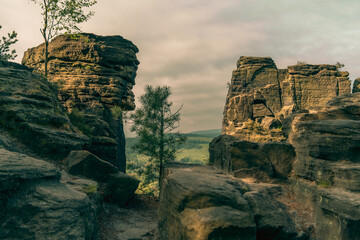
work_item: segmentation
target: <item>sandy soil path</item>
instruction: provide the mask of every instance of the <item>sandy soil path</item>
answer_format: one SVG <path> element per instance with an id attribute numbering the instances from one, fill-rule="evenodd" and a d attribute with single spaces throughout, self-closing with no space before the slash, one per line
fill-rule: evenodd
<path id="1" fill-rule="evenodd" d="M 100 214 L 99 219 L 100 239 L 103 240 L 158 240 L 157 231 L 158 200 L 147 196 L 137 195 L 131 204 L 122 208 L 112 204 L 105 203 L 103 209 Z"/>

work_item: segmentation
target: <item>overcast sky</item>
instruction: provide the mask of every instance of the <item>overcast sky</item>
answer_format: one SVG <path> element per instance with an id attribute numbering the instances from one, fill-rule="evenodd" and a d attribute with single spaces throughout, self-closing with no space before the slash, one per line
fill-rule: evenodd
<path id="1" fill-rule="evenodd" d="M 99 0 L 92 8 L 96 15 L 79 27 L 85 32 L 90 32 L 100 35 L 120 35 L 132 41 L 140 50 L 138 57 L 140 63 L 134 92 L 137 97 L 143 94 L 144 84 L 168 85 L 172 88 L 174 108 L 184 104 L 181 114 L 181 130 L 185 132 L 200 130 L 221 128 L 222 116 L 227 91 L 226 83 L 230 81 L 232 72 L 236 67 L 236 62 L 240 56 L 272 56 L 279 69 L 295 64 L 298 60 L 310 63 L 328 63 L 333 64 L 338 61 L 345 64 L 344 70 L 350 71 L 350 78 L 354 79 L 360 76 L 360 0 L 179 0 Z M 20 62 L 25 50 L 40 44 L 42 40 L 39 30 L 41 26 L 40 8 L 28 0 L 0 0 L 0 23 L 3 27 L 0 31 L 0 37 L 13 30 L 17 30 L 19 42 L 14 47 L 19 55 L 16 61 Z"/>

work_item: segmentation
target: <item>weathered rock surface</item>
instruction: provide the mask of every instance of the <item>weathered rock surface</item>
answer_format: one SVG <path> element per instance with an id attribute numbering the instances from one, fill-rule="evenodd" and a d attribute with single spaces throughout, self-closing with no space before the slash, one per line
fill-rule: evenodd
<path id="1" fill-rule="evenodd" d="M 358 172 L 360 160 L 360 93 L 348 95 L 339 97 L 332 100 L 322 109 L 317 112 L 306 114 L 298 114 L 293 117 L 289 137 L 289 142 L 295 147 L 297 155 L 297 159 L 294 165 L 294 170 L 299 177 L 322 184 L 347 188 L 350 190 L 360 191 L 360 189 L 354 189 L 358 184 L 353 185 L 359 177 Z"/>
<path id="2" fill-rule="evenodd" d="M 135 109 L 134 95 L 132 92 L 132 88 L 135 83 L 136 72 L 139 62 L 136 57 L 138 50 L 136 46 L 130 41 L 125 39 L 120 36 L 99 36 L 92 34 L 83 33 L 75 38 L 69 35 L 62 35 L 53 39 L 49 45 L 49 52 L 48 77 L 50 81 L 56 83 L 59 87 L 59 96 L 60 102 L 67 110 L 75 120 L 80 120 L 75 125 L 92 140 L 85 148 L 102 159 L 118 166 L 117 162 L 117 140 L 116 136 L 124 136 L 116 131 L 118 123 L 114 118 L 112 112 L 117 106 L 124 110 L 131 110 Z M 44 71 L 44 43 L 37 47 L 27 50 L 24 55 L 22 62 L 24 65 L 42 72 Z M 105 120 L 106 124 L 100 122 Z"/>
<path id="3" fill-rule="evenodd" d="M 65 166 L 70 174 L 80 176 L 86 177 L 94 180 L 100 183 L 101 192 L 101 197 L 107 201 L 113 202 L 119 205 L 123 205 L 129 201 L 133 197 L 136 190 L 139 184 L 139 181 L 133 177 L 127 175 L 119 172 L 118 168 L 106 161 L 104 161 L 89 152 L 84 150 L 78 151 L 72 151 L 66 159 L 64 159 Z"/>
<path id="4" fill-rule="evenodd" d="M 72 151 L 69 155 L 64 161 L 66 167 L 69 173 L 73 175 L 77 175 L 84 176 L 91 179 L 102 182 L 108 182 L 110 175 L 118 172 L 118 168 L 108 162 L 102 160 L 96 156 L 87 151 L 83 150 L 79 150 L 77 151 Z"/>
<path id="5" fill-rule="evenodd" d="M 359 213 L 360 205 L 360 190 L 359 186 L 360 170 L 360 93 L 356 93 L 335 98 L 327 103 L 326 106 L 316 112 L 297 114 L 291 118 L 291 123 L 288 128 L 289 136 L 289 142 L 295 147 L 296 155 L 296 159 L 294 164 L 295 178 L 292 185 L 295 190 L 296 195 L 301 198 L 315 199 L 309 203 L 315 210 L 316 218 L 315 227 L 317 239 L 360 239 L 360 217 Z"/>
<path id="6" fill-rule="evenodd" d="M 105 108 L 109 108 L 115 105 L 120 106 L 124 109 L 134 109 L 134 96 L 131 90 L 135 82 L 136 70 L 139 63 L 135 55 L 138 51 L 137 47 L 129 41 L 119 36 L 99 36 L 92 34 L 82 33 L 77 39 L 69 35 L 61 35 L 53 39 L 49 45 L 49 80 L 56 82 L 60 85 L 60 100 L 70 111 L 74 108 L 81 109 L 91 109 L 96 110 L 98 107 L 101 111 Z M 25 66 L 42 71 L 44 68 L 44 60 L 43 53 L 45 45 L 42 44 L 37 47 L 27 50 L 24 55 L 22 62 Z"/>
<path id="7" fill-rule="evenodd" d="M 75 190 L 74 185 L 59 182 L 60 176 L 60 172 L 51 164 L 41 160 L 29 157 L 25 155 L 8 151 L 4 149 L 0 149 L 0 178 L 1 182 L 0 197 L 0 239 L 97 239 L 97 216 L 98 206 L 96 202 L 90 200 L 84 192 Z"/>
<path id="8" fill-rule="evenodd" d="M 358 78 L 354 80 L 353 87 L 352 93 L 353 91 L 353 93 L 360 92 L 360 78 Z"/>
<path id="9" fill-rule="evenodd" d="M 124 204 L 129 202 L 134 195 L 135 192 L 140 182 L 136 179 L 135 178 L 120 172 L 116 172 L 118 173 L 111 174 L 107 183 L 106 184 L 104 192 L 104 196 L 105 200 L 113 202 L 119 205 L 124 205 Z"/>
<path id="10" fill-rule="evenodd" d="M 223 127 L 222 134 L 236 135 L 244 140 L 248 140 L 257 142 L 280 141 L 283 139 L 276 129 L 269 131 L 271 124 L 269 126 L 270 119 L 281 122 L 284 117 L 296 110 L 305 110 L 324 106 L 328 101 L 334 97 L 350 93 L 350 81 L 347 72 L 342 72 L 338 71 L 335 65 L 314 65 L 306 64 L 290 66 L 286 69 L 278 69 L 273 61 L 270 57 L 241 57 L 237 63 L 237 68 L 233 73 L 231 84 L 227 97 L 224 112 Z M 251 121 L 261 124 L 256 135 L 254 129 L 250 129 L 245 123 Z M 265 123 L 261 123 L 265 119 L 267 119 Z M 274 125 L 273 128 L 281 127 Z"/>
<path id="11" fill-rule="evenodd" d="M 57 101 L 56 90 L 41 76 L 33 73 L 28 68 L 15 63 L 4 62 L 0 61 L 0 128 L 28 146 L 32 151 L 39 155 L 61 158 L 67 155 L 71 150 L 83 148 L 88 139 L 85 135 L 82 134 L 73 126 Z"/>
<path id="12" fill-rule="evenodd" d="M 295 151 L 291 145 L 284 143 L 257 143 L 240 140 L 234 136 L 228 135 L 221 135 L 216 138 L 210 143 L 209 148 L 210 156 L 209 163 L 214 165 L 218 168 L 226 171 L 236 177 L 252 177 L 262 181 L 269 181 L 274 178 L 287 179 L 292 171 L 292 167 L 295 157 Z"/>
<path id="13" fill-rule="evenodd" d="M 186 166 L 172 165 L 165 170 L 161 191 L 159 211 L 159 228 L 161 239 L 190 239 L 194 240 L 213 239 L 301 239 L 301 236 L 296 232 L 295 225 L 287 211 L 286 207 L 272 198 L 266 188 L 249 185 L 241 181 L 222 174 L 222 172 L 203 166 Z"/>

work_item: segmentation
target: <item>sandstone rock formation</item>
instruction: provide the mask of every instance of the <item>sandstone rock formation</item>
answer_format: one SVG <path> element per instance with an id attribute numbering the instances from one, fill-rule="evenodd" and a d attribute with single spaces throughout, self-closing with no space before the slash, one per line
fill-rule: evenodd
<path id="1" fill-rule="evenodd" d="M 359 183 L 360 175 L 360 93 L 335 98 L 327 103 L 325 107 L 316 112 L 307 114 L 298 114 L 293 117 L 289 130 L 289 142 L 295 147 L 296 153 L 296 160 L 294 164 L 294 170 L 297 178 L 293 180 L 293 185 L 297 195 L 317 200 L 311 203 L 316 212 L 316 230 L 318 239 L 359 239 L 360 233 L 360 187 Z"/>
<path id="2" fill-rule="evenodd" d="M 313 222 L 315 239 L 359 239 L 360 233 L 360 184 L 360 92 L 349 95 L 344 95 L 334 98 L 315 110 L 295 112 L 283 121 L 283 131 L 290 144 L 273 142 L 265 143 L 257 143 L 245 141 L 231 135 L 222 135 L 214 139 L 210 145 L 210 163 L 238 178 L 254 177 L 259 181 L 272 181 L 277 175 L 288 181 L 280 183 L 283 189 L 290 188 L 293 196 L 314 216 Z"/>
<path id="3" fill-rule="evenodd" d="M 100 186 L 101 197 L 107 201 L 110 201 L 118 204 L 119 205 L 123 205 L 129 201 L 134 195 L 134 193 L 137 188 L 139 184 L 139 180 L 132 177 L 119 172 L 118 168 L 111 164 L 107 162 L 102 160 L 89 152 L 84 150 L 72 151 L 69 155 L 64 161 L 66 167 L 69 173 L 73 175 L 86 177 L 94 180 L 98 182 Z"/>
<path id="4" fill-rule="evenodd" d="M 78 119 L 81 113 L 80 120 L 76 126 L 86 134 L 91 140 L 86 149 L 103 159 L 115 165 L 119 165 L 117 158 L 117 142 L 123 139 L 124 137 L 122 128 L 118 128 L 119 122 L 115 120 L 112 112 L 117 106 L 124 110 L 132 110 L 135 108 L 134 95 L 131 90 L 135 82 L 136 72 L 139 62 L 136 57 L 138 50 L 136 46 L 131 42 L 119 36 L 99 36 L 92 34 L 87 34 L 83 33 L 76 37 L 69 35 L 62 35 L 53 39 L 49 45 L 49 80 L 55 83 L 59 86 L 59 100 L 71 115 L 69 116 Z M 44 43 L 25 52 L 22 62 L 24 65 L 42 72 L 44 68 Z M 85 125 L 86 129 L 81 128 Z"/>
<path id="5" fill-rule="evenodd" d="M 71 150 L 82 149 L 88 141 L 88 138 L 75 128 L 71 123 L 67 115 L 66 115 L 57 101 L 56 90 L 41 76 L 33 73 L 28 68 L 18 64 L 0 61 L 0 129 L 4 134 L 8 134 L 24 144 L 37 154 L 46 157 L 51 157 L 61 159 L 66 156 Z M 11 148 L 14 147 L 15 143 L 14 142 L 6 144 Z"/>
<path id="6" fill-rule="evenodd" d="M 49 80 L 55 82 L 60 86 L 60 100 L 65 107 L 70 111 L 74 108 L 91 111 L 102 111 L 115 105 L 120 106 L 124 109 L 135 109 L 134 96 L 131 90 L 135 82 L 136 70 L 139 63 L 135 55 L 138 51 L 137 47 L 129 41 L 119 36 L 101 36 L 83 33 L 75 38 L 70 35 L 61 35 L 53 39 L 49 45 Z M 41 44 L 40 46 L 27 50 L 24 55 L 22 62 L 24 65 L 42 72 L 44 68 L 44 60 L 43 53 L 45 45 Z"/>
<path id="7" fill-rule="evenodd" d="M 313 65 L 303 64 L 291 66 L 284 70 L 278 70 L 271 58 L 241 57 L 238 63 L 238 69 L 234 71 L 232 82 L 227 99 L 224 114 L 223 135 L 214 139 L 209 146 L 210 156 L 209 163 L 242 180 L 249 177 L 262 181 L 277 182 L 281 190 L 289 189 L 288 194 L 277 198 L 290 207 L 292 212 L 298 213 L 295 222 L 307 222 L 305 230 L 310 239 L 335 239 L 360 239 L 360 190 L 359 186 L 360 174 L 360 93 L 350 94 L 350 83 L 347 72 L 340 72 L 334 65 Z M 254 214 L 254 203 L 245 197 L 249 192 L 243 194 Z M 267 207 L 258 207 L 258 213 L 265 214 Z M 353 92 L 357 91 L 358 83 L 356 79 Z M 267 201 L 266 195 L 257 198 Z M 281 140 L 289 143 L 271 142 Z M 277 239 L 268 235 L 266 239 Z M 249 140 L 263 143 L 244 141 Z M 276 178 L 283 179 L 279 182 Z M 261 225 L 258 221 L 257 226 Z"/>
<path id="8" fill-rule="evenodd" d="M 233 73 L 231 83 L 227 97 L 224 112 L 223 127 L 222 134 L 236 135 L 245 140 L 249 140 L 258 142 L 275 140 L 278 141 L 283 140 L 281 132 L 275 130 L 269 131 L 269 118 L 276 119 L 280 122 L 291 113 L 296 110 L 306 110 L 323 106 L 332 98 L 338 96 L 350 93 L 350 83 L 347 72 L 342 72 L 338 71 L 335 65 L 315 65 L 305 64 L 290 66 L 286 69 L 278 69 L 272 59 L 268 57 L 241 57 L 237 63 L 237 68 Z M 262 122 L 264 118 L 268 118 L 267 121 Z"/>
<path id="9" fill-rule="evenodd" d="M 109 71 L 102 77 L 114 82 L 114 96 L 93 94 L 99 105 L 82 101 L 73 104 L 72 113 L 66 113 L 65 108 L 59 103 L 57 86 L 29 68 L 18 64 L 0 61 L 0 239 L 97 239 L 97 217 L 101 201 L 105 199 L 122 205 L 130 199 L 137 187 L 139 181 L 121 173 L 109 162 L 116 161 L 116 135 L 114 131 L 114 120 L 110 114 L 111 106 L 121 106 L 125 109 L 132 109 L 131 97 L 121 95 L 116 101 L 118 90 L 125 91 L 120 82 L 121 77 L 130 81 L 134 76 L 129 73 L 138 67 L 129 60 L 133 57 L 137 61 L 133 51 L 137 51 L 136 46 L 131 51 L 131 44 L 121 38 L 109 37 L 109 42 L 114 41 L 114 47 L 99 46 L 99 55 L 96 60 L 104 64 L 104 69 Z M 123 71 L 119 71 L 120 77 L 108 69 L 123 63 Z M 107 48 L 113 49 L 117 57 L 104 59 L 102 54 L 111 50 Z M 96 154 L 108 159 L 102 160 L 83 149 L 92 149 Z M 63 54 L 62 58 L 79 56 L 75 51 L 70 55 Z M 35 52 L 28 56 L 32 59 L 37 56 Z M 65 52 L 68 45 L 67 41 L 62 47 Z M 100 42 L 102 38 L 90 35 L 95 38 Z M 87 82 L 82 86 L 93 86 Z M 78 109 L 74 106 L 82 106 L 84 109 Z M 106 89 L 99 85 L 96 89 Z M 71 66 L 64 63 L 60 66 Z M 108 96 L 112 100 L 105 101 Z M 70 169 L 70 174 L 64 171 Z M 127 53 L 125 48 L 130 48 Z M 89 75 L 87 80 L 92 80 Z M 95 50 L 97 45 L 93 43 Z M 66 162 L 67 166 L 62 165 Z"/>
<path id="10" fill-rule="evenodd" d="M 61 175 L 59 170 L 51 164 L 41 160 L 29 157 L 23 154 L 8 151 L 0 148 L 0 239 L 65 239 L 97 239 L 97 214 L 99 207 L 96 201 L 92 200 L 97 194 L 96 189 L 92 197 L 87 195 L 86 187 L 93 186 L 96 188 L 96 183 L 92 181 L 83 179 L 81 185 L 75 182 L 69 183 L 59 181 Z"/>
<path id="11" fill-rule="evenodd" d="M 259 143 L 244 141 L 230 135 L 220 135 L 211 142 L 209 146 L 210 157 L 209 160 L 209 164 L 213 165 L 236 177 L 252 177 L 262 181 L 268 182 L 275 178 L 282 179 L 287 179 L 292 171 L 292 167 L 295 157 L 295 153 L 294 149 L 290 144 L 274 142 L 266 143 Z"/>
<path id="12" fill-rule="evenodd" d="M 353 93 L 360 92 L 360 78 L 358 78 L 354 80 L 353 87 L 353 92 L 352 90 Z"/>
<path id="13" fill-rule="evenodd" d="M 271 191 L 276 192 L 276 185 L 270 185 L 248 184 L 225 175 L 220 171 L 203 166 L 191 166 L 171 165 L 166 168 L 162 182 L 159 211 L 159 231 L 162 239 L 172 239 L 176 240 L 181 239 L 197 240 L 214 239 L 227 239 L 231 240 L 242 239 L 303 239 L 303 235 L 298 233 L 295 227 L 295 224 L 290 215 L 287 211 L 287 207 L 279 202 L 271 195 Z"/>

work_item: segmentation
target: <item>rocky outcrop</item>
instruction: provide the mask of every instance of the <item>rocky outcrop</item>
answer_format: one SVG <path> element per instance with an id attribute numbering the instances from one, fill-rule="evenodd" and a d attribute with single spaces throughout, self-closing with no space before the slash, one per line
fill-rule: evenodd
<path id="1" fill-rule="evenodd" d="M 117 158 L 117 142 L 124 138 L 122 127 L 118 128 L 119 122 L 114 119 L 113 110 L 119 107 L 123 110 L 131 110 L 135 109 L 134 95 L 131 90 L 135 82 L 136 72 L 139 62 L 136 57 L 137 47 L 130 41 L 118 36 L 99 36 L 92 34 L 83 33 L 78 35 L 62 35 L 53 39 L 49 45 L 48 79 L 59 86 L 59 96 L 60 102 L 71 114 L 71 120 L 75 119 L 77 127 L 90 138 L 90 142 L 85 148 L 102 159 L 119 166 Z M 44 43 L 37 47 L 29 49 L 25 52 L 22 63 L 27 66 L 41 72 L 44 70 Z"/>
<path id="2" fill-rule="evenodd" d="M 89 180 L 75 181 L 70 182 L 64 181 L 60 181 L 61 172 L 51 164 L 41 160 L 33 158 L 23 154 L 8 151 L 4 149 L 0 149 L 0 238 L 5 239 L 93 239 L 97 239 L 97 214 L 99 205 L 96 199 L 97 192 L 96 191 L 97 186 L 95 182 Z M 91 192 L 86 189 L 95 189 Z"/>
<path id="3" fill-rule="evenodd" d="M 57 60 L 51 54 L 50 63 L 50 82 L 28 67 L 13 63 L 0 61 L 0 239 L 97 239 L 97 216 L 102 200 L 110 200 L 119 204 L 125 204 L 133 195 L 139 181 L 121 173 L 111 164 L 116 162 L 116 123 L 111 112 L 113 106 L 130 109 L 134 107 L 132 94 L 128 92 L 130 82 L 134 80 L 136 67 L 138 63 L 135 56 L 136 48 L 130 42 L 119 37 L 103 38 L 88 34 L 86 38 L 82 37 L 72 45 L 71 40 L 66 36 L 58 37 L 54 44 L 60 44 L 55 52 L 60 54 Z M 74 103 L 67 105 L 63 98 L 60 105 L 58 97 L 59 81 L 56 81 L 57 73 L 62 73 L 64 78 L 74 79 L 73 86 L 69 86 L 69 94 L 76 94 L 68 99 Z M 32 49 L 27 56 L 32 63 L 31 67 L 40 67 L 41 63 L 34 63 L 40 58 L 41 50 Z M 86 68 L 86 62 L 91 60 L 96 62 L 88 62 L 92 66 L 97 66 L 90 75 L 82 76 L 78 70 Z M 93 155 L 83 149 L 89 149 L 98 155 Z M 101 70 L 103 75 L 96 77 L 96 72 Z M 85 95 L 84 88 L 88 88 L 89 96 Z M 86 49 L 92 49 L 87 56 Z M 90 81 L 98 81 L 96 86 Z M 60 97 L 64 96 L 60 87 Z M 66 112 L 65 107 L 72 111 Z M 107 40 L 107 45 L 101 42 Z M 72 66 L 74 71 L 70 74 Z M 63 170 L 69 170 L 70 174 Z"/>
<path id="4" fill-rule="evenodd" d="M 79 151 L 72 151 L 66 159 L 64 159 L 65 166 L 70 174 L 89 178 L 99 182 L 100 186 L 101 197 L 107 201 L 111 201 L 119 205 L 123 205 L 128 202 L 134 195 L 134 193 L 137 188 L 139 184 L 139 180 L 132 177 L 119 172 L 118 168 L 108 162 L 104 161 L 87 151 L 83 150 Z"/>
<path id="5" fill-rule="evenodd" d="M 289 142 L 295 147 L 296 155 L 296 159 L 294 165 L 294 173 L 296 177 L 292 181 L 292 186 L 296 195 L 300 198 L 314 199 L 308 204 L 315 209 L 316 220 L 315 225 L 317 239 L 360 239 L 360 211 L 360 187 L 359 183 L 360 175 L 360 93 L 338 97 L 328 102 L 325 107 L 316 112 L 297 114 L 291 118 L 291 123 L 288 128 L 289 136 Z"/>
<path id="6" fill-rule="evenodd" d="M 74 127 L 58 102 L 57 99 L 56 89 L 40 75 L 32 73 L 30 69 L 15 63 L 4 62 L 0 61 L 0 129 L 2 134 L 9 134 L 18 141 L 24 144 L 33 152 L 44 157 L 48 157 L 60 159 L 66 156 L 71 150 L 82 149 L 89 139 Z M 7 144 L 11 149 L 17 144 L 13 142 Z"/>
<path id="7" fill-rule="evenodd" d="M 352 93 L 353 91 L 353 93 L 360 92 L 360 78 L 358 78 L 354 80 L 353 87 Z"/>
<path id="8" fill-rule="evenodd" d="M 298 233 L 295 227 L 295 224 L 287 211 L 287 207 L 279 202 L 272 196 L 270 192 L 276 192 L 278 188 L 274 185 L 248 184 L 223 174 L 221 171 L 202 166 L 191 166 L 172 165 L 165 169 L 160 198 L 159 215 L 159 231 L 162 239 L 189 239 L 194 240 L 217 239 L 303 239 L 303 235 Z"/>
<path id="9" fill-rule="evenodd" d="M 227 97 L 224 111 L 223 128 L 222 133 L 225 134 L 235 135 L 243 139 L 257 142 L 280 141 L 284 139 L 281 134 L 281 131 L 273 128 L 281 128 L 281 126 L 271 125 L 269 118 L 280 122 L 292 112 L 300 110 L 307 110 L 324 106 L 328 101 L 334 97 L 350 93 L 350 81 L 347 72 L 342 72 L 338 71 L 335 65 L 317 65 L 303 64 L 290 66 L 286 69 L 278 69 L 272 59 L 268 57 L 241 57 L 237 63 L 237 68 L 233 73 L 231 83 Z M 267 121 L 263 121 L 266 117 Z"/>
<path id="10" fill-rule="evenodd" d="M 63 159 L 68 172 L 73 175 L 77 175 L 84 176 L 91 179 L 102 182 L 106 182 L 111 174 L 117 173 L 118 169 L 113 165 L 107 162 L 102 160 L 89 152 L 84 150 L 80 150 L 76 151 L 72 151 L 66 159 Z"/>
<path id="11" fill-rule="evenodd" d="M 98 111 L 103 112 L 103 110 L 115 106 L 120 106 L 124 109 L 135 109 L 134 96 L 131 90 L 135 82 L 136 70 L 139 63 L 135 55 L 138 51 L 137 47 L 129 41 L 119 36 L 99 36 L 92 34 L 83 33 L 77 36 L 67 35 L 62 35 L 53 39 L 49 45 L 49 80 L 57 83 L 60 87 L 59 98 L 63 105 L 70 111 L 74 108 L 84 110 Z M 27 50 L 23 56 L 22 64 L 31 68 L 36 69 L 42 72 L 44 68 L 44 56 L 43 54 L 45 45 L 42 44 L 37 47 Z"/>
<path id="12" fill-rule="evenodd" d="M 119 172 L 112 174 L 109 175 L 109 179 L 106 183 L 104 191 L 104 197 L 106 201 L 114 202 L 115 203 L 121 206 L 129 202 L 132 198 L 140 182 L 140 181 L 128 175 Z"/>
<path id="13" fill-rule="evenodd" d="M 289 142 L 295 147 L 297 156 L 294 167 L 297 176 L 312 181 L 329 186 L 338 186 L 353 191 L 360 191 L 356 183 L 360 176 L 357 175 L 360 161 L 360 93 L 350 95 L 342 96 L 329 101 L 325 107 L 317 112 L 297 114 L 292 119 L 289 131 Z"/>
<path id="14" fill-rule="evenodd" d="M 270 182 L 273 179 L 287 179 L 292 171 L 292 167 L 295 157 L 295 153 L 294 149 L 290 144 L 274 142 L 266 143 L 255 143 L 242 140 L 230 135 L 221 135 L 210 142 L 209 149 L 210 154 L 209 163 L 224 171 L 233 175 L 233 176 L 242 178 L 247 177 L 252 177 L 262 181 Z"/>

